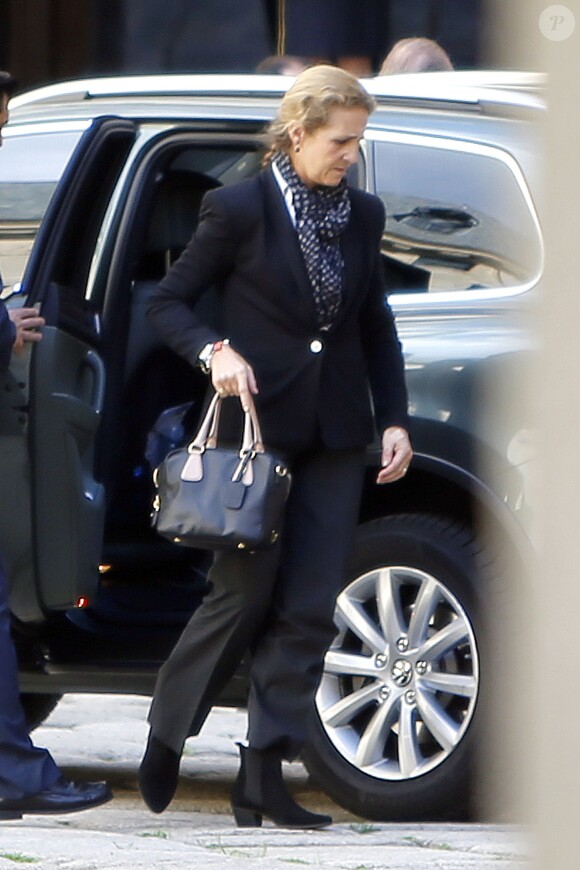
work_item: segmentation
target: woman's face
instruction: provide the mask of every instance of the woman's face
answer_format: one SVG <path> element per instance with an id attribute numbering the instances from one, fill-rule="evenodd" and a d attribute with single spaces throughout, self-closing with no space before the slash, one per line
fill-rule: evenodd
<path id="1" fill-rule="evenodd" d="M 292 145 L 290 156 L 295 170 L 303 182 L 309 186 L 321 185 L 332 186 L 338 185 L 346 173 L 349 167 L 357 162 L 359 143 L 362 138 L 368 119 L 368 114 L 365 109 L 358 107 L 348 108 L 336 107 L 330 111 L 327 124 L 309 133 L 300 125 L 290 126 L 289 133 Z"/>

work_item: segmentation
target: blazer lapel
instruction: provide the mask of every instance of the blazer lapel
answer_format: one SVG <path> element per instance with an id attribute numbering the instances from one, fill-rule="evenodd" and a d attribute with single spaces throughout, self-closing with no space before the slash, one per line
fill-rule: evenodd
<path id="1" fill-rule="evenodd" d="M 360 228 L 352 215 L 341 237 L 340 245 L 345 269 L 345 276 L 343 288 L 343 303 L 338 317 L 347 307 L 354 295 L 360 281 L 362 264 L 361 259 L 361 252 L 367 249 L 360 237 Z"/>
<path id="2" fill-rule="evenodd" d="M 292 277 L 292 281 L 296 294 L 302 305 L 310 327 L 313 320 L 316 324 L 316 310 L 312 292 L 297 233 L 289 213 L 281 191 L 270 169 L 266 169 L 262 174 L 266 197 L 266 218 L 273 233 L 275 246 L 280 258 L 280 269 L 287 267 L 287 271 Z"/>

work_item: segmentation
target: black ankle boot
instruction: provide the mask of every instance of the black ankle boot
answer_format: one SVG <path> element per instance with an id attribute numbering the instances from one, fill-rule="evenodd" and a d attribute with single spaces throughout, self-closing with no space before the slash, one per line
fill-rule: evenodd
<path id="1" fill-rule="evenodd" d="M 139 769 L 138 781 L 140 793 L 150 810 L 155 813 L 162 813 L 173 799 L 177 787 L 179 771 L 180 755 L 175 752 L 159 740 L 150 732 L 146 750 Z"/>
<path id="2" fill-rule="evenodd" d="M 280 754 L 275 750 L 258 750 L 238 744 L 240 749 L 241 761 L 240 769 L 232 791 L 231 802 L 232 808 L 237 825 L 241 827 L 261 826 L 263 816 L 272 820 L 276 825 L 289 828 L 304 829 L 322 828 L 333 823 L 330 816 L 310 812 L 299 806 L 287 790 L 283 781 Z"/>

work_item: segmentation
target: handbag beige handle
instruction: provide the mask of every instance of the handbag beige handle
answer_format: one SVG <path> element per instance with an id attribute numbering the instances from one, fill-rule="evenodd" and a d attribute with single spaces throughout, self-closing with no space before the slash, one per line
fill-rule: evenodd
<path id="1" fill-rule="evenodd" d="M 201 423 L 197 433 L 187 449 L 191 453 L 197 452 L 201 453 L 206 449 L 216 448 L 222 398 L 216 392 L 212 398 L 204 418 Z M 244 412 L 244 426 L 240 454 L 244 455 L 257 452 L 264 453 L 264 448 L 260 427 L 254 402 L 250 395 L 249 409 Z"/>
<path id="2" fill-rule="evenodd" d="M 252 452 L 264 453 L 264 448 L 261 431 L 254 402 L 250 395 L 250 401 L 249 410 L 244 412 L 244 432 L 242 442 L 241 453 Z"/>
<path id="3" fill-rule="evenodd" d="M 220 398 L 216 392 L 212 398 L 205 415 L 195 436 L 188 448 L 190 452 L 202 452 L 207 448 L 212 448 L 216 446 L 217 442 L 217 437 L 221 407 Z"/>

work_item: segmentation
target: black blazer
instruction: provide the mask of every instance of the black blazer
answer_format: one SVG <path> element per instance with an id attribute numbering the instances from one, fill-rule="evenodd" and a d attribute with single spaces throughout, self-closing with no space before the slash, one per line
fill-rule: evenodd
<path id="1" fill-rule="evenodd" d="M 266 445 L 295 451 L 310 446 L 319 436 L 330 449 L 360 448 L 375 438 L 369 386 L 379 431 L 396 424 L 408 429 L 407 406 L 403 361 L 391 311 L 387 304 L 379 245 L 384 224 L 384 208 L 378 197 L 350 188 L 351 212 L 349 223 L 340 240 L 345 266 L 343 301 L 338 317 L 328 332 L 319 331 L 313 297 L 297 236 L 281 192 L 269 167 L 250 180 L 208 192 L 203 200 L 198 229 L 185 250 L 153 294 L 148 312 L 151 320 L 169 345 L 196 366 L 198 353 L 205 344 L 228 336 L 233 347 L 254 367 L 260 393 L 255 399 Z M 196 303 L 213 284 L 218 288 L 221 312 L 221 332 L 209 324 Z"/>

